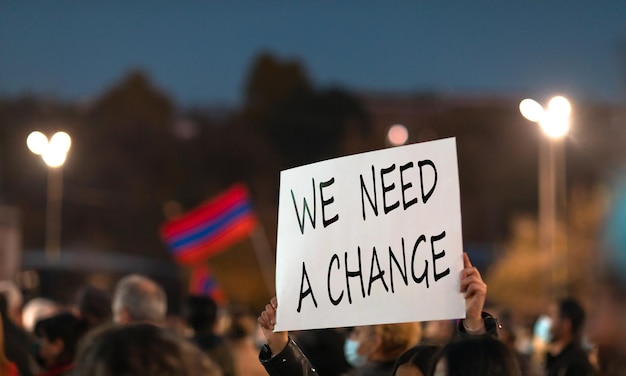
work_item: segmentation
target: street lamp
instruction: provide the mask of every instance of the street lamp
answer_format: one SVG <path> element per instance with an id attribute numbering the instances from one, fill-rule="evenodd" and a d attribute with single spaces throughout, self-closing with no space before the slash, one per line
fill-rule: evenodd
<path id="1" fill-rule="evenodd" d="M 40 155 L 48 167 L 47 198 L 46 221 L 45 254 L 49 261 L 55 261 L 60 255 L 61 227 L 62 197 L 63 188 L 62 171 L 62 167 L 65 161 L 71 145 L 71 138 L 66 132 L 57 132 L 49 140 L 42 132 L 34 131 L 28 136 L 26 142 L 30 151 L 37 155 Z"/>
<path id="2" fill-rule="evenodd" d="M 557 192 L 557 162 L 561 163 L 559 174 L 562 186 L 563 194 L 565 190 L 564 146 L 561 141 L 569 131 L 570 123 L 571 105 L 565 97 L 557 96 L 550 99 L 546 109 L 533 99 L 525 99 L 520 102 L 519 108 L 522 115 L 530 121 L 538 123 L 546 137 L 540 142 L 539 163 L 539 248 L 549 252 L 551 263 L 551 281 L 553 298 L 563 291 L 559 288 L 557 268 L 556 239 L 557 202 L 556 198 Z M 567 269 L 564 262 L 562 266 L 564 288 L 567 284 Z"/>

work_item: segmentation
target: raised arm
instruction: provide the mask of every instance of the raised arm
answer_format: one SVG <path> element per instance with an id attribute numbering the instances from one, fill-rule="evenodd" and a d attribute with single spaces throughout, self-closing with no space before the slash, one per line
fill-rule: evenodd
<path id="1" fill-rule="evenodd" d="M 472 335 L 489 334 L 497 338 L 497 322 L 495 318 L 489 314 L 483 311 L 486 299 L 487 290 L 487 286 L 484 282 L 477 268 L 472 265 L 467 254 L 463 253 L 464 264 L 464 268 L 461 273 L 461 281 L 460 288 L 461 292 L 465 294 L 466 318 L 459 323 L 459 332 L 463 335 Z"/>
<path id="2" fill-rule="evenodd" d="M 261 327 L 273 357 L 274 356 L 279 353 L 285 348 L 288 343 L 288 332 L 285 331 L 281 332 L 274 332 L 276 321 L 277 300 L 274 296 L 270 301 L 270 303 L 265 306 L 265 309 L 258 318 L 258 322 Z"/>
<path id="3" fill-rule="evenodd" d="M 270 376 L 319 376 L 306 357 L 295 343 L 289 339 L 287 331 L 278 332 L 274 332 L 276 321 L 277 300 L 274 296 L 259 317 L 258 322 L 267 341 L 267 345 L 262 349 L 259 355 L 259 360 Z"/>

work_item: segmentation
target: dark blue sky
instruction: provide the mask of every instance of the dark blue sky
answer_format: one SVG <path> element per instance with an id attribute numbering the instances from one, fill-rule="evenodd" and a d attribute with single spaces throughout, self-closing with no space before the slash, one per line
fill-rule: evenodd
<path id="1" fill-rule="evenodd" d="M 93 98 L 122 77 L 128 69 L 141 67 L 179 104 L 238 104 L 252 59 L 260 51 L 269 50 L 283 58 L 298 58 L 304 63 L 312 80 L 320 86 L 336 84 L 355 90 L 402 92 L 426 90 L 456 93 L 518 93 L 532 95 L 539 99 L 559 93 L 573 98 L 617 102 L 626 98 L 626 2 L 621 0 L 589 1 L 415 1 L 177 1 L 8 1 L 0 2 L 0 95 L 8 96 L 35 93 L 82 100 Z"/>

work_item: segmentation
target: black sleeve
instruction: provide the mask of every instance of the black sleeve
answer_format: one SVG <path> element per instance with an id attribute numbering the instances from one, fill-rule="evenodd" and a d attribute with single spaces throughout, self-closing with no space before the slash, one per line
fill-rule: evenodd
<path id="1" fill-rule="evenodd" d="M 484 335 L 490 336 L 494 338 L 498 338 L 498 330 L 499 324 L 496 318 L 490 314 L 483 311 L 481 314 L 484 324 L 486 332 Z M 467 333 L 465 328 L 463 325 L 463 320 L 459 320 L 457 327 L 457 331 L 460 337 L 467 337 L 472 334 Z"/>
<path id="2" fill-rule="evenodd" d="M 293 340 L 290 338 L 287 345 L 280 353 L 273 357 L 269 348 L 267 345 L 262 348 L 258 358 L 270 376 L 318 376 L 318 374 L 307 358 Z"/>

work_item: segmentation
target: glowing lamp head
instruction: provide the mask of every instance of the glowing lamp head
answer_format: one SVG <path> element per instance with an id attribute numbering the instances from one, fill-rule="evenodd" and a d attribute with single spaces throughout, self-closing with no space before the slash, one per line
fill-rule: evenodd
<path id="1" fill-rule="evenodd" d="M 525 99 L 520 102 L 519 107 L 521 114 L 527 119 L 533 122 L 539 122 L 544 115 L 544 109 L 539 103 L 532 99 Z"/>
<path id="2" fill-rule="evenodd" d="M 26 140 L 27 146 L 31 152 L 37 155 L 42 155 L 45 151 L 48 145 L 48 138 L 42 133 L 38 131 L 33 131 L 35 132 L 30 133 Z"/>
<path id="3" fill-rule="evenodd" d="M 69 135 L 65 132 L 56 132 L 51 138 L 50 143 L 50 147 L 51 147 L 60 152 L 66 153 L 69 152 L 71 145 L 71 139 Z"/>
<path id="4" fill-rule="evenodd" d="M 26 142 L 29 149 L 36 155 L 40 155 L 46 164 L 50 167 L 54 168 L 62 166 L 65 161 L 71 145 L 71 137 L 65 132 L 58 132 L 53 135 L 50 140 L 41 132 L 36 131 L 31 133 L 27 138 Z"/>
<path id="5" fill-rule="evenodd" d="M 551 138 L 556 139 L 564 137 L 570 129 L 570 123 L 569 119 L 571 112 L 571 106 L 568 100 L 562 96 L 556 96 L 551 99 L 548 104 L 548 108 L 544 109 L 539 103 L 531 99 L 525 99 L 520 102 L 519 108 L 522 115 L 529 120 L 538 123 L 546 135 Z"/>

